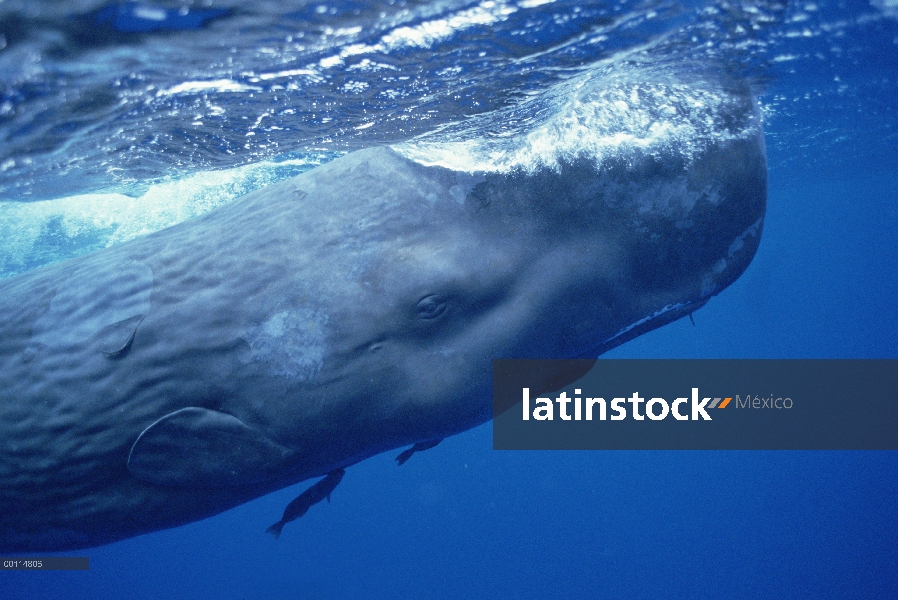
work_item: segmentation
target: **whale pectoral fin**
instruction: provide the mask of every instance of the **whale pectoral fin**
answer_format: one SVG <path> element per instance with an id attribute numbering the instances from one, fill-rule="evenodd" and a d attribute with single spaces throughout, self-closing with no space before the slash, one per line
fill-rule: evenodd
<path id="1" fill-rule="evenodd" d="M 442 439 L 416 443 L 411 448 L 407 449 L 398 455 L 395 460 L 396 460 L 399 466 L 405 463 L 414 453 L 426 450 L 434 447 L 442 441 Z"/>
<path id="2" fill-rule="evenodd" d="M 143 314 L 139 314 L 110 325 L 100 330 L 94 338 L 94 342 L 102 353 L 109 359 L 118 359 L 126 356 L 132 345 L 136 332 L 137 328 L 145 317 Z"/>
<path id="3" fill-rule="evenodd" d="M 132 446 L 127 465 L 130 473 L 139 479 L 152 484 L 179 487 L 202 487 L 215 488 L 256 484 L 283 473 L 295 451 L 276 443 L 257 429 L 248 426 L 236 417 L 224 413 L 197 407 L 189 407 L 168 414 L 155 422 L 143 431 Z"/>

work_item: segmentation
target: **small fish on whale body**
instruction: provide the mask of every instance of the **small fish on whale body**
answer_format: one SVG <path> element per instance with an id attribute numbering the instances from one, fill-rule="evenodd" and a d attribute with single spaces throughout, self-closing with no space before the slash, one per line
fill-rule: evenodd
<path id="1" fill-rule="evenodd" d="M 281 519 L 266 530 L 278 539 L 285 524 L 301 517 L 314 505 L 325 499 L 330 500 L 330 495 L 342 479 L 346 470 L 341 468 L 330 472 L 324 478 L 313 485 L 288 504 L 284 511 Z"/>
<path id="2" fill-rule="evenodd" d="M 398 455 L 395 459 L 398 463 L 397 466 L 403 465 L 414 453 L 427 450 L 432 448 L 439 444 L 443 439 L 438 439 L 429 441 L 416 443 L 411 448 L 407 449 Z"/>
<path id="3" fill-rule="evenodd" d="M 306 490 L 290 503 L 285 509 L 281 520 L 269 527 L 266 531 L 278 539 L 284 526 L 288 523 L 301 517 L 315 504 L 326 498 L 330 503 L 330 494 L 339 483 L 345 473 L 345 469 L 338 469 L 331 472 L 324 478 Z M 398 455 L 395 459 L 400 467 L 415 453 L 431 449 L 440 443 L 443 439 L 438 439 L 415 444 Z"/>

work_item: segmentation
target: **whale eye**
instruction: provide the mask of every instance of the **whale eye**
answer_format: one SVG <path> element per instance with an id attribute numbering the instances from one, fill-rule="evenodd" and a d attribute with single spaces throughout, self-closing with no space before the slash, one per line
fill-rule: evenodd
<path id="1" fill-rule="evenodd" d="M 417 302 L 417 311 L 420 318 L 429 320 L 437 318 L 444 313 L 448 306 L 447 299 L 440 295 L 428 295 Z"/>

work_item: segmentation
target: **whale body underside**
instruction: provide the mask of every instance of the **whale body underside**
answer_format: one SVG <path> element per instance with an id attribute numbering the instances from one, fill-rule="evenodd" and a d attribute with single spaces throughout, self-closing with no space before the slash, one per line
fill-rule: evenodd
<path id="1" fill-rule="evenodd" d="M 204 518 L 288 485 L 332 473 L 312 500 L 326 498 L 346 467 L 384 451 L 419 444 L 419 450 L 490 419 L 492 359 L 593 357 L 635 336 L 693 312 L 743 273 L 759 245 L 766 200 L 766 161 L 759 126 L 749 135 L 725 137 L 688 156 L 673 148 L 616 161 L 572 157 L 546 168 L 495 173 L 462 172 L 415 162 L 387 146 L 355 152 L 289 180 L 261 189 L 212 212 L 133 241 L 0 281 L 0 551 L 64 550 L 98 545 Z M 741 118 L 757 118 L 749 108 Z"/>

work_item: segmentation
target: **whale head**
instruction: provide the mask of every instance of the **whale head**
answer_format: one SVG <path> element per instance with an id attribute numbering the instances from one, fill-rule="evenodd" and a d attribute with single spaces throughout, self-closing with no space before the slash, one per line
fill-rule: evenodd
<path id="1" fill-rule="evenodd" d="M 314 181 L 293 183 L 309 191 L 305 208 L 328 215 L 327 207 L 341 206 L 343 228 L 334 228 L 326 246 L 341 257 L 319 264 L 330 278 L 312 312 L 318 315 L 314 328 L 321 331 L 318 370 L 299 387 L 297 406 L 308 407 L 309 398 L 327 398 L 325 412 L 354 429 L 345 439 L 370 439 L 371 430 L 382 435 L 377 451 L 460 432 L 491 418 L 491 360 L 498 358 L 551 358 L 594 357 L 640 334 L 692 313 L 743 273 L 759 244 L 766 201 L 766 161 L 761 137 L 717 143 L 689 161 L 674 153 L 646 156 L 639 162 L 578 159 L 536 172 L 471 173 L 420 164 L 386 148 L 358 152 L 315 171 Z M 312 427 L 299 427 L 299 439 L 318 438 Z M 346 450 L 354 459 L 372 450 L 368 445 Z M 304 407 L 289 422 L 312 423 Z M 313 218 L 309 226 L 317 233 L 329 227 Z"/>

